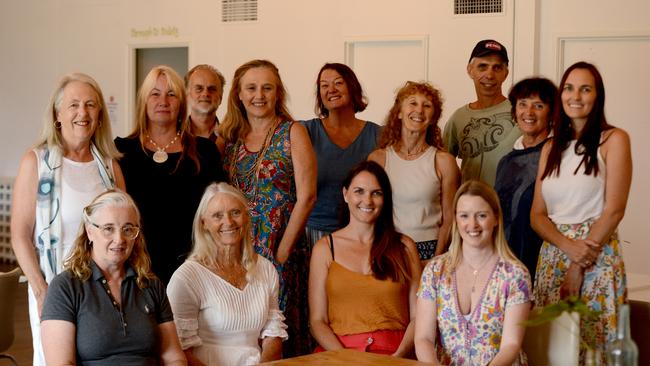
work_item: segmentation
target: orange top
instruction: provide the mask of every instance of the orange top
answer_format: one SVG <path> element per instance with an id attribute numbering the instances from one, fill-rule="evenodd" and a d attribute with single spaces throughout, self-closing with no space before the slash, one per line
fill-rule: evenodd
<path id="1" fill-rule="evenodd" d="M 340 335 L 358 334 L 380 330 L 405 330 L 409 322 L 409 308 L 408 304 L 409 290 L 409 283 L 403 284 L 389 280 L 379 280 L 371 275 L 366 275 L 351 271 L 332 260 L 328 273 L 326 284 L 328 303 L 328 314 L 330 325 L 335 334 Z"/>

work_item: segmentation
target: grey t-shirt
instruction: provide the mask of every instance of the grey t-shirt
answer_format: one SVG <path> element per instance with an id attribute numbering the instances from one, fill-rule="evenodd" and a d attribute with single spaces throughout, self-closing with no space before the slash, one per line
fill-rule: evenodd
<path id="1" fill-rule="evenodd" d="M 512 150 L 515 140 L 522 134 L 512 118 L 510 101 L 506 100 L 492 107 L 477 110 L 469 108 L 469 105 L 465 105 L 457 110 L 450 118 L 445 125 L 443 139 L 446 148 L 453 155 L 462 159 L 461 166 L 462 182 L 472 179 L 481 180 L 494 187 L 497 166 L 500 159 Z"/>
<path id="2" fill-rule="evenodd" d="M 107 292 L 108 286 L 102 273 L 93 261 L 91 265 L 93 273 L 88 280 L 82 281 L 66 271 L 55 277 L 49 286 L 42 313 L 42 320 L 61 320 L 73 323 L 76 328 L 76 341 L 77 363 L 81 365 L 158 365 L 160 340 L 157 335 L 157 325 L 174 320 L 163 284 L 158 279 L 149 281 L 148 287 L 141 289 L 137 287 L 135 271 L 129 267 L 121 286 L 121 309 L 113 302 L 113 298 Z"/>

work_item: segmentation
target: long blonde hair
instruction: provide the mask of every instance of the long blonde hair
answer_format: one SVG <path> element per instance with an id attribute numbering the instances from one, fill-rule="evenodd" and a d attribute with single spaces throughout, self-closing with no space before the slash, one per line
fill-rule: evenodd
<path id="1" fill-rule="evenodd" d="M 109 190 L 99 195 L 87 206 L 83 210 L 83 219 L 80 226 L 78 235 L 74 243 L 73 250 L 65 262 L 65 269 L 70 271 L 75 277 L 83 281 L 88 280 L 92 274 L 92 270 L 90 265 L 92 258 L 92 244 L 87 236 L 86 225 L 92 225 L 94 215 L 100 210 L 107 207 L 113 206 L 130 208 L 135 212 L 137 220 L 137 225 L 141 226 L 141 218 L 140 213 L 136 205 L 130 196 L 125 192 L 118 190 Z M 146 249 L 145 239 L 141 231 L 134 241 L 134 245 L 131 253 L 127 261 L 136 273 L 136 282 L 139 288 L 146 288 L 149 280 L 156 278 L 151 269 L 151 262 Z"/>
<path id="2" fill-rule="evenodd" d="M 184 158 L 190 158 L 195 165 L 197 174 L 201 168 L 196 146 L 196 142 L 189 129 L 189 122 L 187 118 L 187 102 L 185 89 L 183 79 L 171 67 L 164 65 L 160 65 L 152 68 L 145 78 L 137 94 L 136 107 L 135 124 L 134 129 L 129 136 L 129 138 L 138 138 L 142 148 L 145 152 L 145 136 L 149 120 L 147 113 L 147 101 L 151 92 L 154 88 L 158 78 L 162 75 L 165 79 L 168 87 L 175 93 L 179 100 L 179 109 L 176 124 L 176 130 L 180 135 L 182 147 L 182 154 L 177 163 L 177 168 Z"/>
<path id="3" fill-rule="evenodd" d="M 235 72 L 229 93 L 227 111 L 223 121 L 220 126 L 219 130 L 220 136 L 223 136 L 226 141 L 233 143 L 239 139 L 243 139 L 250 131 L 250 125 L 247 117 L 247 113 L 243 103 L 239 98 L 239 94 L 241 90 L 241 80 L 248 70 L 255 68 L 267 68 L 272 72 L 276 79 L 276 95 L 275 114 L 284 121 L 293 121 L 286 105 L 287 98 L 287 93 L 280 77 L 278 68 L 271 62 L 267 60 L 252 60 L 239 67 Z"/>
<path id="4" fill-rule="evenodd" d="M 492 234 L 493 244 L 499 257 L 509 262 L 520 263 L 509 247 L 504 234 L 502 212 L 499 199 L 493 188 L 483 182 L 475 180 L 469 180 L 460 186 L 454 198 L 453 205 L 455 215 L 459 198 L 466 195 L 479 197 L 486 201 L 497 218 L 497 225 Z M 450 272 L 454 270 L 460 261 L 462 254 L 462 240 L 455 218 L 452 222 L 452 237 L 451 242 L 447 256 L 445 268 Z"/>
<path id="5" fill-rule="evenodd" d="M 96 147 L 105 159 L 115 159 L 121 157 L 121 153 L 117 149 L 114 144 L 110 118 L 101 89 L 96 81 L 88 75 L 83 73 L 76 72 L 63 76 L 59 81 L 55 89 L 52 94 L 44 116 L 44 122 L 40 136 L 35 146 L 38 147 L 58 147 L 63 149 L 63 138 L 61 133 L 61 129 L 55 126 L 66 86 L 75 81 L 82 82 L 90 86 L 95 92 L 97 96 L 97 102 L 99 106 L 99 123 L 94 132 L 91 141 Z"/>
<path id="6" fill-rule="evenodd" d="M 251 219 L 246 198 L 237 188 L 222 182 L 223 183 L 212 183 L 206 189 L 199 204 L 194 218 L 192 238 L 193 242 L 193 248 L 187 260 L 192 260 L 202 264 L 208 267 L 215 267 L 217 255 L 215 240 L 206 228 L 204 222 L 204 217 L 210 202 L 217 194 L 221 194 L 228 195 L 234 198 L 241 204 L 243 213 L 245 218 L 242 230 L 242 238 L 241 249 L 242 254 L 241 261 L 243 266 L 246 271 L 246 278 L 248 282 L 252 282 L 256 274 L 256 265 L 257 255 L 254 250 L 253 245 Z"/>

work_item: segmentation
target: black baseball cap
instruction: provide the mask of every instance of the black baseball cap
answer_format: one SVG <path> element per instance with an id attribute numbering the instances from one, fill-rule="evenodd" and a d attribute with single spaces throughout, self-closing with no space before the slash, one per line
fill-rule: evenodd
<path id="1" fill-rule="evenodd" d="M 498 54 L 507 64 L 509 61 L 506 48 L 502 44 L 495 40 L 487 39 L 478 42 L 474 48 L 472 52 L 469 60 L 475 57 L 482 57 L 486 56 L 490 54 Z"/>

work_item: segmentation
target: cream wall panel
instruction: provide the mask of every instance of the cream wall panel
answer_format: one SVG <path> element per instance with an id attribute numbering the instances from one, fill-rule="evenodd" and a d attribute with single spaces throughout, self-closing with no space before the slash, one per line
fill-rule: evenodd
<path id="1" fill-rule="evenodd" d="M 580 59 L 596 63 L 603 75 L 607 94 L 606 111 L 609 122 L 627 130 L 631 137 L 634 168 L 632 187 L 625 217 L 619 227 L 623 245 L 626 268 L 632 279 L 650 278 L 650 268 L 647 264 L 650 252 L 644 229 L 645 208 L 650 207 L 650 196 L 646 193 L 650 178 L 650 171 L 647 157 L 650 153 L 650 135 L 644 106 L 650 93 L 650 71 L 644 64 L 650 55 L 650 2 L 642 0 L 615 2 L 603 0 L 545 0 L 540 2 L 539 51 L 539 69 L 541 74 L 557 82 L 567 66 Z"/>

